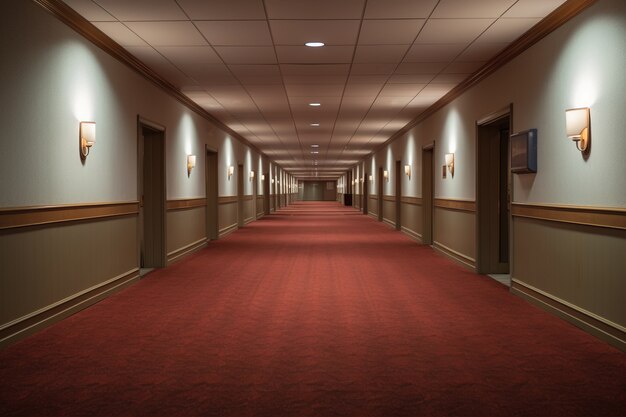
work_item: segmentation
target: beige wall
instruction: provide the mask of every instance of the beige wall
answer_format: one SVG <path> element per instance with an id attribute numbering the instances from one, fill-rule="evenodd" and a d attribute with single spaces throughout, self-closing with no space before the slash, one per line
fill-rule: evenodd
<path id="1" fill-rule="evenodd" d="M 136 214 L 98 220 L 56 223 L 43 226 L 33 226 L 0 231 L 0 319 L 0 346 L 14 339 L 27 335 L 54 316 L 64 317 L 77 305 L 92 297 L 94 301 L 110 288 L 138 277 L 138 262 L 137 219 Z"/>
<path id="2" fill-rule="evenodd" d="M 618 0 L 603 0 L 596 3 L 392 142 L 378 150 L 363 161 L 376 180 L 379 165 L 390 171 L 390 180 L 385 183 L 384 195 L 394 195 L 393 167 L 396 160 L 411 165 L 412 177 L 402 176 L 402 196 L 421 197 L 421 152 L 423 147 L 434 143 L 434 198 L 471 203 L 475 201 L 476 177 L 476 121 L 513 104 L 513 131 L 536 128 L 538 132 L 538 173 L 525 175 L 513 175 L 513 202 L 555 206 L 607 207 L 622 210 L 626 207 L 626 165 L 620 162 L 626 154 L 626 141 L 622 140 L 626 122 L 622 114 L 626 104 L 625 50 L 626 46 L 626 3 Z M 563 316 L 581 316 L 573 322 L 598 320 L 608 325 L 622 342 L 626 339 L 626 304 L 614 295 L 625 293 L 626 278 L 622 253 L 626 253 L 626 238 L 622 232 L 608 231 L 601 227 L 555 225 L 552 221 L 535 222 L 515 219 L 512 228 L 512 278 L 532 288 L 570 312 Z M 476 213 L 437 207 L 434 214 L 434 236 L 436 248 L 471 267 L 476 256 Z M 565 134 L 565 109 L 590 106 L 592 145 L 590 156 L 585 159 Z M 442 179 L 441 168 L 447 152 L 455 152 L 455 175 Z M 420 226 L 421 220 L 410 219 L 403 207 L 403 226 L 408 221 Z M 371 200 L 368 209 L 375 212 L 376 202 Z M 375 196 L 377 189 L 372 185 L 369 192 Z"/>
<path id="3" fill-rule="evenodd" d="M 176 258 L 185 253 L 185 249 L 192 249 L 197 246 L 206 242 L 206 206 L 200 206 L 186 209 L 172 210 L 168 210 L 167 215 L 167 249 L 168 261 Z"/>
<path id="4" fill-rule="evenodd" d="M 0 87 L 5 110 L 0 115 L 4 139 L 0 141 L 0 209 L 61 205 L 78 206 L 95 203 L 139 202 L 137 179 L 137 116 L 165 127 L 166 148 L 165 175 L 167 201 L 205 198 L 205 148 L 218 152 L 218 189 L 221 196 L 236 195 L 237 165 L 244 164 L 244 194 L 251 196 L 253 184 L 249 179 L 249 170 L 255 170 L 259 196 L 264 192 L 260 174 L 269 170 L 269 160 L 252 147 L 216 126 L 134 71 L 88 41 L 32 1 L 8 0 L 2 3 L 0 42 L 3 58 L 0 68 Z M 133 215 L 104 219 L 94 218 L 0 231 L 0 344 L 24 334 L 23 326 L 35 328 L 52 320 L 95 301 L 119 285 L 137 277 L 139 259 L 137 217 Z M 205 207 L 168 210 L 166 217 L 166 246 L 169 260 L 173 261 L 202 244 L 206 238 Z M 97 141 L 83 164 L 78 153 L 79 121 L 96 121 Z M 236 204 L 228 204 L 219 208 L 220 228 L 236 223 Z M 197 156 L 196 168 L 187 176 L 186 157 L 189 153 Z M 235 166 L 235 175 L 228 180 L 226 173 L 229 165 Z M 178 87 L 193 87 L 193 81 L 181 79 L 184 84 Z M 248 203 L 247 215 L 253 217 L 253 207 Z"/>

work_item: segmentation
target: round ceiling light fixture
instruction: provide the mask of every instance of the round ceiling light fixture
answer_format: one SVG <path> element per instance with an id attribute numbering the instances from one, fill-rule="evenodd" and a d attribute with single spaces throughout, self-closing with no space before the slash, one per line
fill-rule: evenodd
<path id="1" fill-rule="evenodd" d="M 314 48 L 321 47 L 322 47 L 326 45 L 322 42 L 316 41 L 310 41 L 312 42 L 307 42 L 306 41 L 305 46 Z"/>

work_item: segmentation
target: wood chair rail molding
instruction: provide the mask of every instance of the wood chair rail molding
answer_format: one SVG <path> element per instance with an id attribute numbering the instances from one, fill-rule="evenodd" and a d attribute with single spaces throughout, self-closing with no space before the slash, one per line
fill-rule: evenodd
<path id="1" fill-rule="evenodd" d="M 511 212 L 513 217 L 522 217 L 542 220 L 608 228 L 626 230 L 626 208 L 613 208 L 585 206 L 543 204 L 512 203 Z"/>
<path id="2" fill-rule="evenodd" d="M 84 220 L 102 219 L 107 218 L 130 215 L 137 215 L 139 212 L 139 201 L 133 201 L 131 202 L 91 203 L 79 204 L 57 205 L 20 207 L 0 209 L 0 230 L 32 226 L 45 225 Z"/>
<path id="3" fill-rule="evenodd" d="M 200 207 L 206 206 L 206 198 L 203 197 L 199 198 L 179 199 L 167 200 L 167 211 L 174 210 L 187 209 L 191 208 Z"/>
<path id="4" fill-rule="evenodd" d="M 434 206 L 440 208 L 455 210 L 471 212 L 476 212 L 476 202 L 472 200 L 450 199 L 435 198 L 434 201 Z"/>

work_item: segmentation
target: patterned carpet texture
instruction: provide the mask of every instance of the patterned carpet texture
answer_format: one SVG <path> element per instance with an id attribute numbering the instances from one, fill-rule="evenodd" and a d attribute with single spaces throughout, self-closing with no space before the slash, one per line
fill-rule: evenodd
<path id="1" fill-rule="evenodd" d="M 510 294 L 504 285 L 463 268 L 383 224 L 338 203 L 296 203 L 243 228 L 170 267 L 150 273 L 138 283 L 29 338 L 0 351 L 0 415 L 49 416 L 594 416 L 626 416 L 626 354 Z"/>

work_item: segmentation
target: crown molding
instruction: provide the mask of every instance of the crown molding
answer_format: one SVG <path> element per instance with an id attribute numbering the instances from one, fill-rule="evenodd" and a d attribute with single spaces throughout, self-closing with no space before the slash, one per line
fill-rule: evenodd
<path id="1" fill-rule="evenodd" d="M 119 61 L 125 64 L 134 70 L 187 107 L 222 130 L 256 151 L 261 155 L 271 161 L 271 158 L 241 135 L 230 128 L 185 95 L 176 87 L 134 56 L 61 0 L 32 0 L 37 4 L 92 43 Z"/>
<path id="2" fill-rule="evenodd" d="M 543 19 L 528 31 L 495 56 L 488 62 L 416 117 L 370 153 L 368 157 L 372 156 L 400 137 L 445 106 L 512 60 L 568 21 L 596 2 L 598 0 L 568 0 Z"/>

